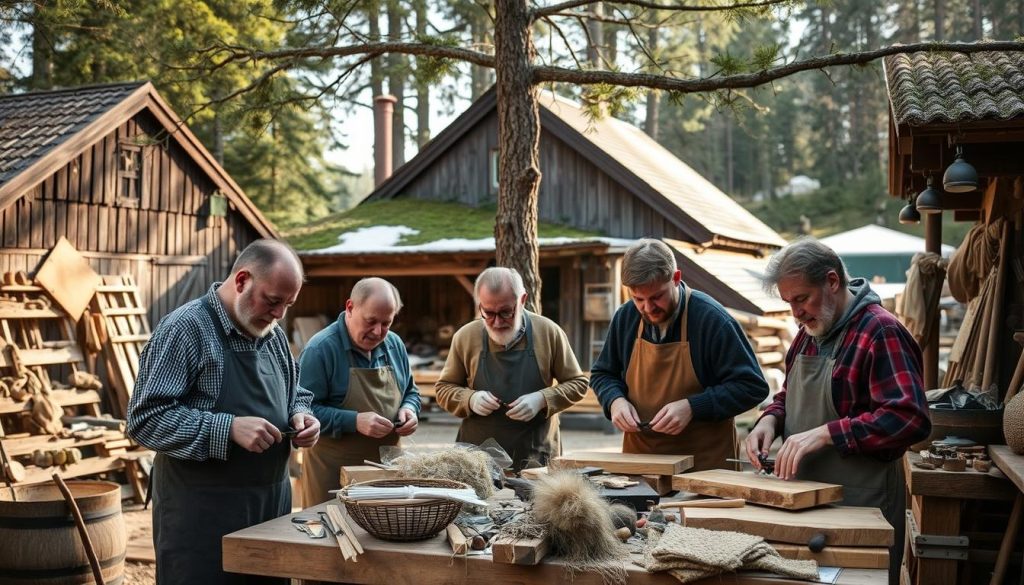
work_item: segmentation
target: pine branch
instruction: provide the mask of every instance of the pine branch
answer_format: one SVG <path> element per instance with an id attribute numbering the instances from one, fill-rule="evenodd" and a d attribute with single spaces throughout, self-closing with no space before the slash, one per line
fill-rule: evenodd
<path id="1" fill-rule="evenodd" d="M 313 59 L 323 59 L 359 55 L 379 55 L 387 53 L 396 53 L 459 60 L 494 69 L 495 61 L 494 56 L 476 51 L 445 45 L 425 43 L 399 42 L 379 42 L 335 47 L 306 47 L 273 51 L 255 51 L 239 47 L 223 46 L 216 49 L 223 57 L 217 63 L 217 68 L 232 63 Z"/>
<path id="2" fill-rule="evenodd" d="M 967 54 L 990 51 L 1024 51 L 1024 42 L 1008 41 L 995 41 L 979 43 L 953 43 L 929 42 L 890 46 L 871 51 L 852 53 L 839 53 L 795 62 L 754 73 L 748 73 L 698 79 L 680 79 L 648 74 L 588 70 L 584 71 L 544 66 L 534 66 L 534 83 L 549 82 L 563 82 L 577 84 L 605 84 L 632 87 L 645 87 L 683 93 L 706 92 L 727 89 L 751 88 L 805 71 L 823 69 L 836 66 L 865 64 L 889 55 L 925 52 L 951 52 Z"/>
<path id="3" fill-rule="evenodd" d="M 681 12 L 716 12 L 749 9 L 767 8 L 772 6 L 793 3 L 793 0 L 761 0 L 722 5 L 684 5 L 660 4 L 654 1 L 636 0 L 614 0 L 610 3 L 616 4 L 627 5 L 650 9 Z M 569 0 L 551 6 L 535 8 L 532 12 L 534 19 L 544 16 L 550 16 L 569 9 L 593 4 L 598 0 Z"/>

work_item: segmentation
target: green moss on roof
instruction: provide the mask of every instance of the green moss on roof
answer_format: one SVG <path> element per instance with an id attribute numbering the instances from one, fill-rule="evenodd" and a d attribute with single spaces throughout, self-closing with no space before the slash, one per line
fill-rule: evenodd
<path id="1" fill-rule="evenodd" d="M 474 208 L 458 204 L 408 198 L 364 203 L 344 212 L 338 212 L 303 226 L 291 229 L 284 234 L 285 239 L 298 251 L 322 249 L 338 244 L 340 235 L 370 226 L 405 226 L 419 231 L 418 234 L 403 237 L 399 245 L 416 245 L 448 238 L 480 239 L 494 236 L 495 209 L 491 207 Z M 582 238 L 601 236 L 599 232 L 585 231 L 565 226 L 541 222 L 538 227 L 539 237 L 569 237 Z"/>

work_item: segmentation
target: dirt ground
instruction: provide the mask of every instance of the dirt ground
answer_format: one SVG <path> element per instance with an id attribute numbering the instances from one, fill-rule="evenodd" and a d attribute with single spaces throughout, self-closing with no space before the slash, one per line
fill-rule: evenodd
<path id="1" fill-rule="evenodd" d="M 562 427 L 563 450 L 567 451 L 578 450 L 599 450 L 603 449 L 616 450 L 621 446 L 621 434 L 617 432 L 608 432 L 601 430 L 602 426 L 596 419 L 579 417 L 564 421 Z M 143 511 L 142 506 L 125 501 L 123 509 L 123 513 L 128 534 L 129 552 L 152 547 L 152 537 L 151 508 Z M 428 420 L 421 422 L 420 429 L 405 443 L 416 445 L 447 443 L 453 442 L 457 428 L 456 421 L 446 415 L 428 415 Z M 125 585 L 155 585 L 155 564 L 128 560 L 126 566 Z"/>

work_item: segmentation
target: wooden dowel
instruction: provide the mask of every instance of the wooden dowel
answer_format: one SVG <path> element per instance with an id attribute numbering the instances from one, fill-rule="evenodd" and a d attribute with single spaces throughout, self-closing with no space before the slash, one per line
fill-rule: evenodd
<path id="1" fill-rule="evenodd" d="M 1007 570 L 1010 554 L 1014 547 L 1018 530 L 1021 522 L 1022 508 L 1024 508 L 1024 495 L 1018 493 L 1015 499 L 1005 535 L 1002 541 L 996 560 L 995 566 L 990 583 L 990 585 L 998 585 L 1004 582 L 1004 578 Z"/>
<path id="2" fill-rule="evenodd" d="M 369 460 L 364 460 L 364 464 L 379 468 L 385 470 L 392 470 L 393 468 L 389 466 L 376 462 Z"/>
<path id="3" fill-rule="evenodd" d="M 94 550 L 81 513 L 69 489 L 59 474 L 55 473 L 51 477 L 61 492 L 70 509 L 73 516 L 82 540 L 85 551 L 97 585 L 104 585 L 104 581 L 100 565 Z"/>

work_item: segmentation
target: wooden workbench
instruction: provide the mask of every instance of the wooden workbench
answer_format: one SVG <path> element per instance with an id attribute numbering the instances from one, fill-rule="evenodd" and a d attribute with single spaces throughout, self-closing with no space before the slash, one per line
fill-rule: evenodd
<path id="1" fill-rule="evenodd" d="M 356 562 L 345 563 L 334 538 L 312 540 L 293 528 L 289 517 L 282 517 L 225 536 L 223 540 L 224 569 L 231 572 L 302 579 L 362 584 L 417 585 L 479 584 L 484 585 L 538 585 L 561 582 L 566 578 L 564 567 L 552 558 L 534 567 L 493 563 L 490 556 L 455 558 L 443 534 L 428 540 L 411 543 L 386 542 L 370 536 L 356 525 L 354 530 L 365 550 Z M 748 585 L 806 585 L 808 582 L 759 574 L 739 573 L 712 578 L 701 583 Z M 874 585 L 887 583 L 887 571 L 875 569 L 843 569 L 836 583 L 842 585 Z M 666 573 L 648 573 L 640 567 L 628 565 L 629 584 L 678 585 L 678 581 Z M 577 585 L 604 585 L 600 576 L 593 573 L 577 573 L 573 582 Z M 303 515 L 313 515 L 327 505 L 322 504 L 303 511 Z"/>

